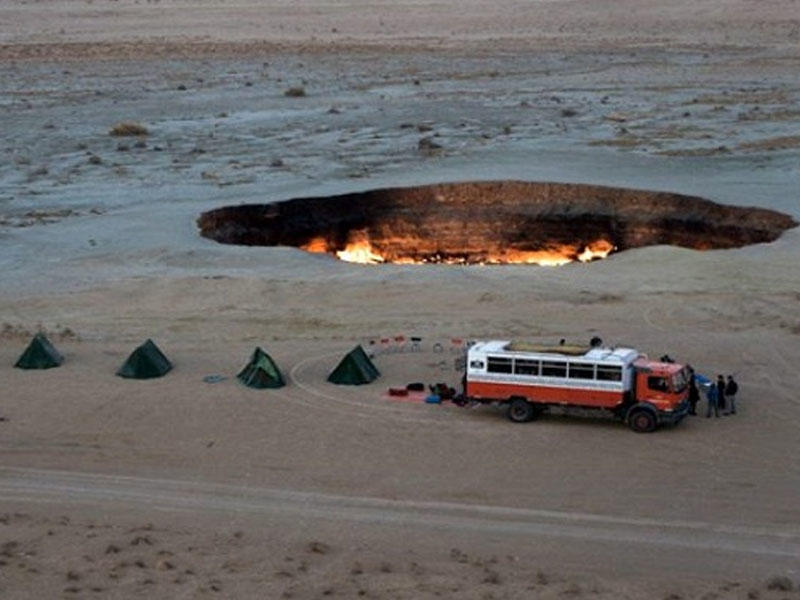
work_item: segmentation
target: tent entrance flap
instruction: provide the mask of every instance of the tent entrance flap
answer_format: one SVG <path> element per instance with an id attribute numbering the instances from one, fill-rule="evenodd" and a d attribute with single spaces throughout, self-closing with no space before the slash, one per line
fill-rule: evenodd
<path id="1" fill-rule="evenodd" d="M 270 388 L 279 388 L 285 386 L 285 381 L 278 367 L 271 357 L 258 346 L 254 351 L 248 363 L 237 376 L 238 380 L 243 384 L 248 387 L 259 389 Z"/>

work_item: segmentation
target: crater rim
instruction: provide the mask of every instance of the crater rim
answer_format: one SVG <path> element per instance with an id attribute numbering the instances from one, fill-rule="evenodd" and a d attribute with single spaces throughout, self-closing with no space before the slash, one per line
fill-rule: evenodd
<path id="1" fill-rule="evenodd" d="M 736 248 L 773 241 L 798 224 L 791 216 L 771 209 L 723 204 L 697 196 L 650 190 L 600 185 L 515 180 L 436 183 L 401 187 L 388 187 L 324 196 L 296 197 L 269 203 L 230 205 L 203 212 L 197 220 L 201 236 L 226 244 L 294 247 L 316 253 L 325 253 L 350 262 L 416 264 L 535 264 L 558 265 L 576 261 L 589 262 L 630 249 L 656 245 L 671 245 L 700 250 Z"/>

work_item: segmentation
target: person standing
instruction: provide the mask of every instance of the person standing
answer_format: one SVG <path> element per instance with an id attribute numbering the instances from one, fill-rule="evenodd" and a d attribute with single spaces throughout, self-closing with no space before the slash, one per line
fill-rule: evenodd
<path id="1" fill-rule="evenodd" d="M 719 417 L 718 396 L 718 387 L 712 381 L 708 386 L 706 393 L 707 399 L 707 412 L 706 417 L 710 419 L 712 410 L 713 409 L 715 417 Z"/>
<path id="2" fill-rule="evenodd" d="M 729 375 L 725 389 L 725 393 L 726 397 L 729 402 L 730 406 L 729 414 L 736 414 L 736 408 L 735 401 L 736 395 L 738 391 L 738 384 L 734 379 L 732 375 Z"/>
<path id="3" fill-rule="evenodd" d="M 690 375 L 689 386 L 689 394 L 688 398 L 689 404 L 689 415 L 697 415 L 696 408 L 698 402 L 700 398 L 699 391 L 696 383 L 696 379 L 693 370 Z"/>
<path id="4" fill-rule="evenodd" d="M 724 376 L 720 374 L 717 379 L 716 385 L 717 389 L 718 401 L 718 405 L 719 409 L 723 411 L 723 414 L 726 414 L 725 411 L 727 407 L 725 392 L 726 385 L 725 381 Z"/>

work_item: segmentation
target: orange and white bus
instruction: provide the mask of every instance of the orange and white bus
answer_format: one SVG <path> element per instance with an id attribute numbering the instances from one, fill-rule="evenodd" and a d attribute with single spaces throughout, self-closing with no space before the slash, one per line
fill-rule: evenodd
<path id="1" fill-rule="evenodd" d="M 584 347 L 563 345 L 551 347 L 515 343 L 508 341 L 483 341 L 472 344 L 467 354 L 464 396 L 467 401 L 508 403 L 508 417 L 515 422 L 531 421 L 551 406 L 576 407 L 609 411 L 626 422 L 635 432 L 653 432 L 660 424 L 676 424 L 688 413 L 688 369 L 682 365 L 648 360 L 646 356 L 631 348 Z"/>

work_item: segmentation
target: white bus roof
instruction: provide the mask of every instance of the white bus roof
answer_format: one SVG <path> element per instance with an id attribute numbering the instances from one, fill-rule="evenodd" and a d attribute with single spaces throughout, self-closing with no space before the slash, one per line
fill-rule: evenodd
<path id="1" fill-rule="evenodd" d="M 627 364 L 635 360 L 640 355 L 637 350 L 629 348 L 616 348 L 600 347 L 581 349 L 576 350 L 574 346 L 569 347 L 569 351 L 559 352 L 557 347 L 540 347 L 519 345 L 521 349 L 510 349 L 512 342 L 505 340 L 494 340 L 477 342 L 470 348 L 470 352 L 506 354 L 516 356 L 528 356 L 546 359 L 579 360 L 600 361 L 612 363 Z"/>

